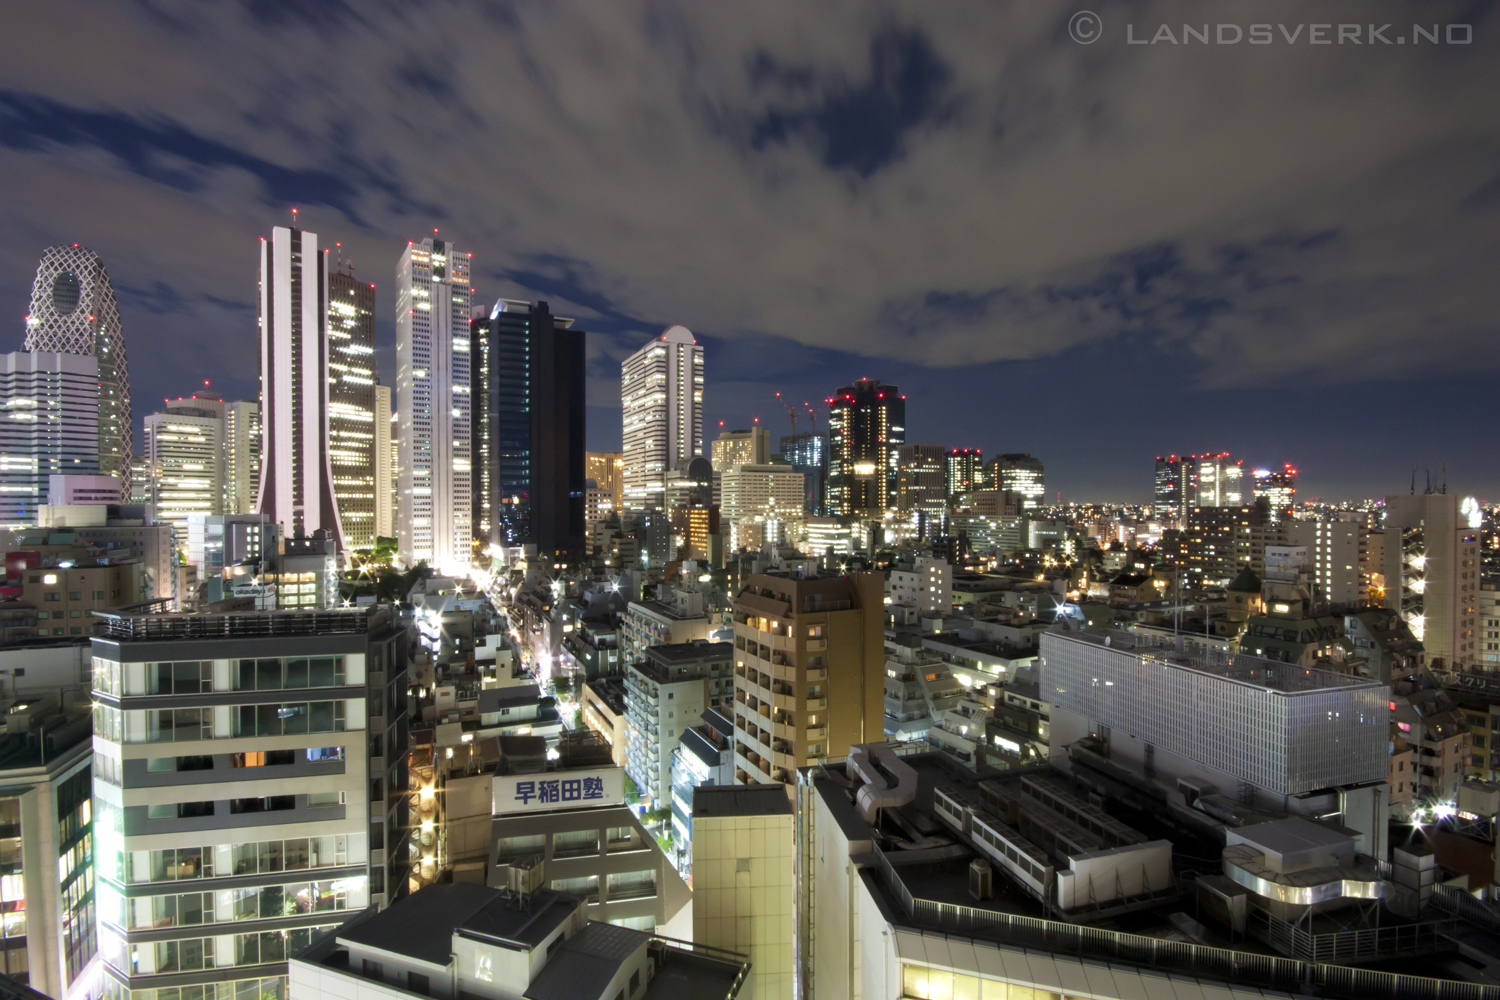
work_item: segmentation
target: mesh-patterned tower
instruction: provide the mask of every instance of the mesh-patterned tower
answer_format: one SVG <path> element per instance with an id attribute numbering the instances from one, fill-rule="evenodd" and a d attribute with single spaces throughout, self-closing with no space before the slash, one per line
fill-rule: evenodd
<path id="1" fill-rule="evenodd" d="M 130 499 L 133 429 L 126 353 L 121 324 L 111 283 L 101 258 L 92 251 L 74 244 L 48 248 L 42 257 L 34 281 L 24 343 L 25 351 L 52 352 L 88 356 L 97 358 L 99 387 L 98 433 L 99 473 L 120 478 L 123 501 Z"/>

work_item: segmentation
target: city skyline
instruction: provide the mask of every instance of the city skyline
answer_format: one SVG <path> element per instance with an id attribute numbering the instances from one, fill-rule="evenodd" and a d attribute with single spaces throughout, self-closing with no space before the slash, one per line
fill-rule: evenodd
<path id="1" fill-rule="evenodd" d="M 1467 409 L 1499 366 L 1482 274 L 1495 249 L 1496 180 L 1483 150 L 1497 130 L 1470 95 L 1491 92 L 1495 65 L 1480 60 L 1482 46 L 1395 50 L 1233 49 L 1214 63 L 1217 87 L 1163 88 L 1172 71 L 1200 70 L 1193 52 L 1077 46 L 1066 34 L 1067 8 L 1006 12 L 976 34 L 931 10 L 892 19 L 808 12 L 794 42 L 763 20 L 726 33 L 721 13 L 681 12 L 678 34 L 653 35 L 629 8 L 583 22 L 565 12 L 530 12 L 505 26 L 427 19 L 417 37 L 376 16 L 223 11 L 171 29 L 128 7 L 17 26 L 32 43 L 6 63 L 0 119 L 13 236 L 0 251 L 0 303 L 15 322 L 7 347 L 18 349 L 28 283 L 43 247 L 80 241 L 110 263 L 126 331 L 146 331 L 132 375 L 142 400 L 171 396 L 207 377 L 230 398 L 252 398 L 253 295 L 244 246 L 300 206 L 307 227 L 340 241 L 358 276 L 375 281 L 379 373 L 394 385 L 394 257 L 413 228 L 448 228 L 460 204 L 481 298 L 546 299 L 589 331 L 590 448 L 616 449 L 617 362 L 674 322 L 692 328 L 710 354 L 706 424 L 788 426 L 773 397 L 815 400 L 863 375 L 902 385 L 911 398 L 910 440 L 1043 455 L 1053 498 L 1146 500 L 1150 458 L 1166 450 L 1222 450 L 1300 466 L 1306 495 L 1351 498 L 1401 489 L 1413 464 L 1447 465 L 1453 489 L 1500 496 L 1500 445 L 1462 436 Z M 125 50 L 105 56 L 131 85 L 111 89 L 109 104 L 44 70 L 80 32 L 136 37 L 204 87 L 173 88 L 131 72 Z M 583 103 L 565 102 L 552 78 L 525 80 L 494 54 L 542 43 L 570 70 L 581 45 L 606 36 L 615 59 L 654 69 L 618 94 L 611 63 L 567 74 Z M 253 97 L 308 82 L 282 42 L 326 40 L 330 92 L 267 117 Z M 1109 424 L 1135 398 L 1158 428 L 1134 455 L 1070 430 Z M 1341 427 L 1383 395 L 1421 402 L 1345 445 L 1293 429 Z M 454 54 L 454 81 L 410 68 L 398 53 L 421 42 Z M 1096 103 L 1110 126 L 1097 135 L 1067 130 L 1068 110 Z M 653 107 L 681 164 L 664 163 L 636 108 Z M 1331 122 L 1342 139 L 1313 159 L 1296 137 Z M 497 165 L 481 135 L 536 134 Z M 678 96 L 691 91 L 722 108 L 717 131 Z M 1494 14 L 1438 5 L 1430 16 L 1473 19 L 1482 39 Z M 376 109 L 391 91 L 426 113 L 396 120 Z M 1212 95 L 1227 88 L 1248 95 L 1232 116 Z M 1196 423 L 1190 442 L 1164 430 L 1187 415 Z M 425 169 L 437 149 L 453 167 L 440 177 Z M 1147 7 L 1139 20 L 1173 20 L 1168 8 Z M 171 46 L 170 31 L 189 31 L 197 45 Z M 1244 421 L 1256 409 L 1288 419 Z M 1210 122 L 1198 135 L 1172 122 Z"/>

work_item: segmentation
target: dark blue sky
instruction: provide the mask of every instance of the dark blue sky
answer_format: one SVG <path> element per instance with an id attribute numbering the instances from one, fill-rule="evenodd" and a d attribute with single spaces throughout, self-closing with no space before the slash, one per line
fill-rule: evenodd
<path id="1" fill-rule="evenodd" d="M 1423 3 L 1423 25 L 1470 24 L 1472 44 L 1361 44 L 1183 45 L 1181 26 L 1210 16 L 1200 4 L 1095 2 L 1105 33 L 1089 46 L 1068 37 L 1071 3 L 996 7 L 462 3 L 416 5 L 252 3 L 189 8 L 148 2 L 19 7 L 0 47 L 0 315 L 14 317 L 1 349 L 18 349 L 31 276 L 44 246 L 77 241 L 102 253 L 115 281 L 126 331 L 137 418 L 207 378 L 235 398 L 255 395 L 254 296 L 256 240 L 297 204 L 306 227 L 344 243 L 361 276 L 377 283 L 382 373 L 393 382 L 393 269 L 401 247 L 437 227 L 474 255 L 480 297 L 543 297 L 590 332 L 590 446 L 619 446 L 618 361 L 670 323 L 689 325 L 707 344 L 707 424 L 789 426 L 773 395 L 814 402 L 857 376 L 897 382 L 908 395 L 908 440 L 1038 454 L 1064 499 L 1146 500 L 1156 453 L 1226 449 L 1255 465 L 1294 461 L 1306 497 L 1355 498 L 1404 489 L 1413 463 L 1448 466 L 1451 488 L 1500 499 L 1500 443 L 1483 425 L 1497 364 L 1500 245 L 1499 17 L 1484 3 Z M 1392 22 L 1382 38 L 1411 37 L 1412 5 L 1338 0 L 1316 7 L 1322 21 Z M 1213 7 L 1215 20 L 1296 26 L 1310 17 L 1304 4 Z M 1130 46 L 1166 24 L 1177 43 Z"/>

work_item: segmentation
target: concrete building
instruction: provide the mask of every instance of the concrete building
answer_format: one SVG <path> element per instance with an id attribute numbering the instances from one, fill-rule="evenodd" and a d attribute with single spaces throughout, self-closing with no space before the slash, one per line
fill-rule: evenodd
<path id="1" fill-rule="evenodd" d="M 39 522 L 41 506 L 48 503 L 49 477 L 60 474 L 99 475 L 99 380 L 97 359 L 85 355 L 44 352 L 16 352 L 0 355 L 0 408 L 6 415 L 0 423 L 0 529 L 35 527 Z"/>
<path id="2" fill-rule="evenodd" d="M 94 612 L 133 602 L 142 588 L 145 568 L 139 558 L 116 561 L 93 552 L 69 533 L 57 532 L 45 535 L 21 536 L 15 548 L 6 553 L 7 591 L 17 591 L 14 598 L 20 606 L 32 609 L 33 629 L 11 629 L 11 640 L 18 642 L 45 639 L 79 641 L 94 633 Z"/>
<path id="3" fill-rule="evenodd" d="M 0 552 L 8 553 L 23 550 L 40 552 L 43 566 L 69 560 L 104 558 L 111 564 L 139 561 L 143 567 L 131 601 L 157 600 L 174 609 L 183 596 L 175 530 L 169 525 L 149 522 L 146 515 L 150 507 L 122 505 L 87 505 L 50 509 L 57 524 L 44 530 L 0 531 Z"/>
<path id="4" fill-rule="evenodd" d="M 287 959 L 338 924 L 337 912 L 390 903 L 407 892 L 407 799 L 406 637 L 381 609 L 337 612 L 275 612 L 199 616 L 105 614 L 93 640 L 95 854 L 106 998 L 124 1000 L 169 983 L 227 999 L 243 992 L 284 994 Z"/>
<path id="5" fill-rule="evenodd" d="M 330 531 L 342 551 L 344 546 L 335 497 L 329 443 L 329 402 L 328 333 L 329 271 L 326 250 L 315 233 L 277 226 L 270 240 L 261 239 L 258 317 L 260 340 L 260 407 L 262 428 L 258 498 L 255 510 L 281 526 L 283 538 L 310 534 L 320 528 Z"/>
<path id="6" fill-rule="evenodd" d="M 133 425 L 126 348 L 116 300 L 103 260 L 93 251 L 75 244 L 48 247 L 40 261 L 32 287 L 23 352 L 48 352 L 92 359 L 96 380 L 96 438 L 86 452 L 97 457 L 96 471 L 119 478 L 123 491 L 117 502 L 132 502 L 128 492 L 132 483 Z"/>
<path id="7" fill-rule="evenodd" d="M 584 725 L 599 735 L 609 747 L 611 762 L 617 767 L 625 767 L 628 741 L 627 718 L 627 695 L 625 681 L 619 677 L 595 677 L 584 684 L 580 701 Z"/>
<path id="8" fill-rule="evenodd" d="M 744 466 L 768 466 L 771 461 L 769 430 L 756 423 L 752 428 L 721 431 L 718 436 L 711 444 L 710 458 L 713 477 L 713 502 L 723 506 L 722 477 Z"/>
<path id="9" fill-rule="evenodd" d="M 790 466 L 743 464 L 722 473 L 715 469 L 715 477 L 719 479 L 721 500 L 720 515 L 724 522 L 732 524 L 746 523 L 800 521 L 804 515 L 804 481 L 802 473 L 793 471 Z"/>
<path id="10" fill-rule="evenodd" d="M 706 611 L 704 594 L 699 591 L 658 585 L 658 599 L 647 601 L 630 601 L 620 620 L 620 661 L 622 670 L 627 665 L 644 661 L 647 649 L 654 646 L 707 640 L 715 624 Z"/>
<path id="11" fill-rule="evenodd" d="M 396 409 L 398 417 L 397 524 L 399 560 L 408 567 L 425 561 L 443 574 L 463 574 L 470 567 L 473 541 L 472 522 L 471 255 L 460 251 L 452 241 L 429 237 L 406 246 L 397 265 L 397 360 Z"/>
<path id="12" fill-rule="evenodd" d="M 794 819 L 791 804 L 780 784 L 710 786 L 697 789 L 692 824 L 694 887 L 693 942 L 748 956 L 750 967 L 746 995 L 761 1000 L 793 1000 L 795 993 Z"/>
<path id="13" fill-rule="evenodd" d="M 973 491 L 986 488 L 987 483 L 982 450 L 977 448 L 949 448 L 944 454 L 945 491 L 949 505 L 957 505 Z"/>
<path id="14" fill-rule="evenodd" d="M 643 659 L 625 664 L 627 747 L 625 768 L 640 790 L 658 808 L 669 802 L 672 756 L 686 731 L 697 723 L 704 709 L 727 703 L 732 694 L 732 644 L 701 641 L 678 644 L 663 644 L 647 648 Z"/>
<path id="15" fill-rule="evenodd" d="M 1454 494 L 1429 493 L 1420 495 L 1385 497 L 1384 548 L 1385 606 L 1399 613 L 1425 648 L 1429 667 L 1435 672 L 1458 673 L 1473 669 L 1478 662 L 1478 630 L 1480 593 L 1479 522 L 1460 511 L 1460 498 Z"/>
<path id="16" fill-rule="evenodd" d="M 6 723 L 0 735 L 0 917 L 0 961 L 5 975 L 59 1000 L 76 1000 L 99 995 L 96 937 L 97 902 L 93 876 L 90 714 L 86 681 L 75 671 L 32 680 L 12 658 L 7 660 L 11 691 L 0 702 Z M 53 679 L 69 682 L 64 688 L 46 686 Z"/>
<path id="17" fill-rule="evenodd" d="M 912 564 L 893 568 L 887 578 L 891 604 L 914 608 L 918 613 L 944 615 L 951 613 L 953 609 L 952 581 L 954 569 L 946 560 L 931 556 L 917 556 Z"/>
<path id="18" fill-rule="evenodd" d="M 1070 753 L 1071 745 L 1092 736 L 1105 746 L 1111 758 L 1198 789 L 1211 788 L 1232 800 L 1286 814 L 1339 815 L 1341 823 L 1369 838 L 1368 854 L 1384 856 L 1390 686 L 1382 681 L 1179 644 L 1176 637 L 1111 631 L 1106 635 L 1077 632 L 1046 632 L 1041 637 L 1040 696 L 1051 705 L 1050 748 L 1053 758 Z"/>
<path id="19" fill-rule="evenodd" d="M 749 575 L 733 601 L 735 660 L 735 757 L 737 782 L 794 784 L 797 768 L 835 753 L 838 749 L 884 733 L 884 584 L 879 574 L 861 573 L 843 576 L 765 574 Z"/>
<path id="20" fill-rule="evenodd" d="M 493 833 L 488 884 L 493 887 L 509 886 L 513 867 L 527 867 L 540 854 L 545 864 L 545 880 L 551 889 L 584 897 L 590 918 L 647 932 L 666 927 L 691 900 L 691 893 L 666 855 L 624 801 L 624 770 L 610 765 L 608 748 L 601 742 L 559 742 L 557 759 L 548 759 L 546 740 L 535 736 L 501 737 L 499 763 L 493 779 Z"/>
<path id="21" fill-rule="evenodd" d="M 1365 602 L 1368 595 L 1368 530 L 1362 521 L 1327 518 L 1291 521 L 1287 526 L 1287 535 L 1291 545 L 1307 547 L 1311 574 L 1319 601 L 1350 606 Z"/>
<path id="22" fill-rule="evenodd" d="M 703 454 L 703 405 L 704 367 L 703 350 L 687 328 L 675 324 L 622 362 L 623 456 L 622 473 L 625 511 L 640 512 L 664 507 L 666 474 L 684 460 Z"/>
<path id="23" fill-rule="evenodd" d="M 1035 510 L 1045 505 L 1045 476 L 1043 462 L 1028 453 L 1010 453 L 999 455 L 986 465 L 989 488 L 1021 494 L 1024 498 L 1023 504 L 1026 510 Z"/>
<path id="24" fill-rule="evenodd" d="M 262 443 L 262 433 L 259 403 L 252 401 L 233 401 L 224 403 L 222 464 L 223 500 L 222 511 L 227 514 L 249 514 L 255 511 L 260 473 L 260 451 Z"/>
<path id="25" fill-rule="evenodd" d="M 920 512 L 931 518 L 941 519 L 948 509 L 947 478 L 947 451 L 943 446 L 934 444 L 904 444 L 897 452 L 897 509 L 903 512 Z"/>
<path id="26" fill-rule="evenodd" d="M 121 482 L 114 476 L 72 474 L 55 474 L 48 477 L 47 505 L 52 507 L 67 506 L 102 506 L 117 505 Z"/>
<path id="27" fill-rule="evenodd" d="M 1417 681 L 1398 682 L 1391 698 L 1391 720 L 1400 734 L 1415 752 L 1414 773 L 1411 779 L 1415 786 L 1415 806 L 1451 805 L 1457 802 L 1459 789 L 1468 774 L 1473 743 L 1472 727 L 1458 703 L 1444 689 L 1419 687 Z"/>
<path id="28" fill-rule="evenodd" d="M 580 896 L 532 885 L 543 877 L 544 865 L 520 874 L 515 887 L 489 888 L 462 883 L 428 886 L 382 913 L 355 917 L 291 962 L 290 1000 L 401 1000 L 419 995 L 441 1000 L 518 1000 L 520 996 L 540 1000 L 735 1000 L 749 971 L 742 961 L 679 941 L 668 942 L 649 933 L 591 920 Z"/>

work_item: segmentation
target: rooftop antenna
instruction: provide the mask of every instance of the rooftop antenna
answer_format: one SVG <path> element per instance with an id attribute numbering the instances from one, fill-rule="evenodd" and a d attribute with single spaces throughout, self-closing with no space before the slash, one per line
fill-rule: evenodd
<path id="1" fill-rule="evenodd" d="M 1415 496 L 1415 475 L 1417 467 L 1415 462 L 1412 469 L 1410 493 L 1411 495 Z"/>
<path id="2" fill-rule="evenodd" d="M 295 206 L 290 209 L 292 217 L 293 229 L 297 229 L 298 217 L 298 210 Z"/>
<path id="3" fill-rule="evenodd" d="M 1446 462 L 1442 462 L 1442 484 L 1440 492 L 1445 495 L 1446 493 Z"/>

